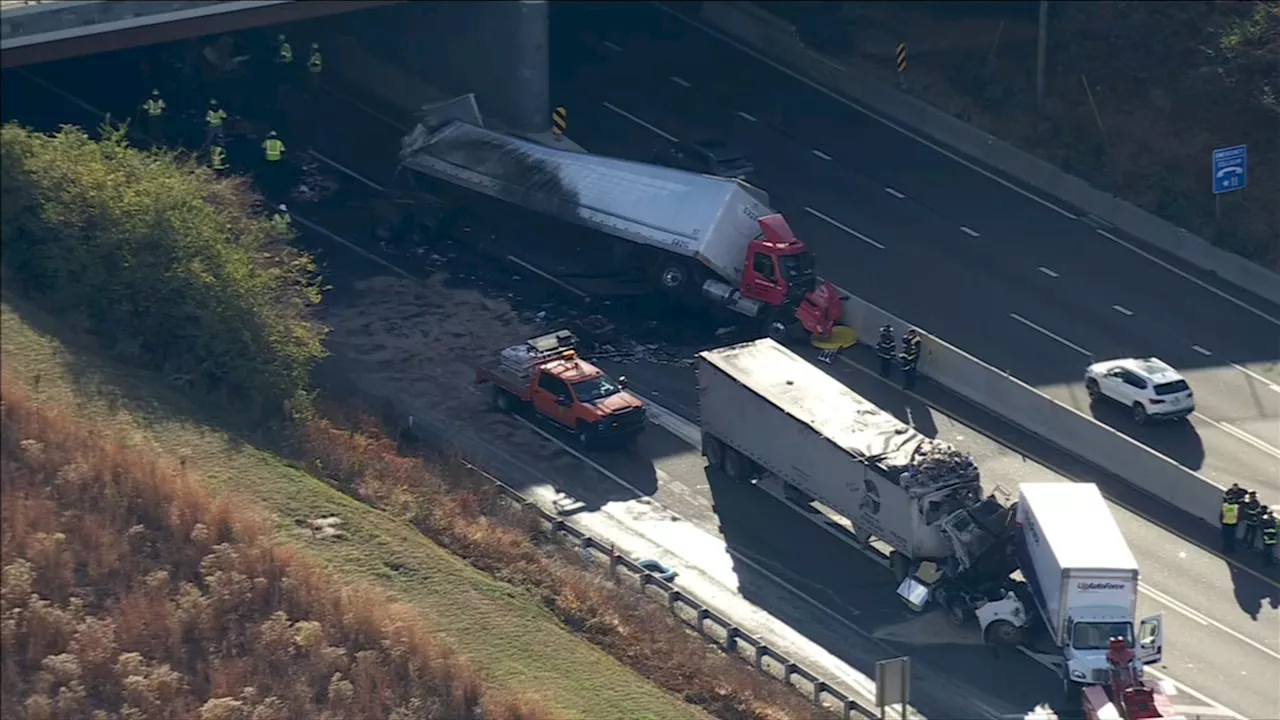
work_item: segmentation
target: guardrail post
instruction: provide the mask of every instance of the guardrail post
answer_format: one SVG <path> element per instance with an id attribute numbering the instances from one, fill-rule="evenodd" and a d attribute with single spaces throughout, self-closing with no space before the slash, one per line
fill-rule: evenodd
<path id="1" fill-rule="evenodd" d="M 796 663 L 789 661 L 783 662 L 783 674 L 782 679 L 784 683 L 791 684 L 792 678 L 796 668 Z"/>
<path id="2" fill-rule="evenodd" d="M 724 650 L 729 653 L 736 653 L 737 649 L 737 639 L 739 632 L 740 632 L 736 626 L 731 626 L 726 629 L 726 636 L 723 645 Z"/>
<path id="3" fill-rule="evenodd" d="M 700 635 L 706 635 L 705 626 L 705 621 L 709 615 L 709 611 L 705 607 L 697 608 L 696 615 L 696 627 Z"/>
<path id="4" fill-rule="evenodd" d="M 615 547 L 611 542 L 610 549 L 609 574 L 612 580 L 617 581 L 617 569 L 620 562 L 620 556 L 616 551 Z"/>
<path id="5" fill-rule="evenodd" d="M 754 664 L 757 670 L 763 670 L 763 660 L 769 653 L 769 648 L 764 642 L 755 647 L 754 658 Z"/>
<path id="6" fill-rule="evenodd" d="M 852 716 L 853 716 L 854 704 L 852 700 L 845 697 L 842 701 L 842 720 L 851 720 Z"/>

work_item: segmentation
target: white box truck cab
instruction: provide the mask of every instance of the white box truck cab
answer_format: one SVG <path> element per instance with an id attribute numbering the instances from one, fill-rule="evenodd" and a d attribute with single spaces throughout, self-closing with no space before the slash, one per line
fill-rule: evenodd
<path id="1" fill-rule="evenodd" d="M 1134 632 L 1139 578 L 1139 567 L 1096 484 L 1068 483 L 1022 484 L 1016 512 L 1018 558 L 1037 608 L 1042 615 L 1050 635 L 1065 660 L 1064 679 L 1079 684 L 1106 683 L 1111 676 L 1107 655 L 1112 637 L 1121 637 L 1134 652 L 1137 668 L 1160 661 L 1162 653 L 1162 616 L 1145 617 Z"/>

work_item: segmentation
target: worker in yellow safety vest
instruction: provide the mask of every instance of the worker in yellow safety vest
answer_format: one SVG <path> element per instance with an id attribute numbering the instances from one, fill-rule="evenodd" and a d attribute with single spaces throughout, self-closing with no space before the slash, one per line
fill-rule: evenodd
<path id="1" fill-rule="evenodd" d="M 220 174 L 224 172 L 228 169 L 227 158 L 227 152 L 224 146 L 219 142 L 215 142 L 210 149 L 210 165 L 211 169 Z"/>
<path id="2" fill-rule="evenodd" d="M 277 163 L 282 160 L 285 149 L 283 142 L 279 139 L 276 132 L 272 129 L 268 134 L 262 145 L 264 152 L 264 159 L 269 163 Z"/>
<path id="3" fill-rule="evenodd" d="M 291 68 L 294 60 L 293 51 L 284 34 L 277 35 L 277 52 L 275 62 L 284 68 Z"/>
<path id="4" fill-rule="evenodd" d="M 216 99 L 211 99 L 205 115 L 206 131 L 206 144 L 210 144 L 216 139 L 221 140 L 222 136 L 223 125 L 227 118 L 227 113 L 221 107 Z"/>
<path id="5" fill-rule="evenodd" d="M 167 107 L 158 89 L 153 89 L 149 98 L 141 106 L 147 117 L 148 127 L 148 134 L 152 141 L 158 144 L 164 142 L 163 129 L 163 120 Z"/>
<path id="6" fill-rule="evenodd" d="M 262 144 L 265 164 L 265 173 L 263 179 L 265 192 L 272 194 L 284 191 L 286 183 L 284 162 L 282 162 L 285 151 L 285 145 L 279 138 L 276 132 L 271 130 Z"/>
<path id="7" fill-rule="evenodd" d="M 1236 548 L 1237 529 L 1240 517 L 1240 508 L 1239 499 L 1230 492 L 1224 495 L 1220 516 L 1223 551 L 1227 553 L 1234 553 Z"/>
<path id="8" fill-rule="evenodd" d="M 277 206 L 276 210 L 270 218 L 270 222 L 275 232 L 281 236 L 288 236 L 291 232 L 291 218 L 287 206 L 283 203 Z"/>

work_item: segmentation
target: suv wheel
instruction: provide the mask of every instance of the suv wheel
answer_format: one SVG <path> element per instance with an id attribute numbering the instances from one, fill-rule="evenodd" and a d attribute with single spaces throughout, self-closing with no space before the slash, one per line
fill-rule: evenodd
<path id="1" fill-rule="evenodd" d="M 1098 402 L 1102 397 L 1098 383 L 1096 379 L 1090 378 L 1086 382 L 1086 389 L 1091 402 Z"/>
<path id="2" fill-rule="evenodd" d="M 1150 418 L 1144 406 L 1139 402 L 1135 402 L 1132 407 L 1133 420 L 1139 425 L 1143 425 L 1147 424 Z"/>

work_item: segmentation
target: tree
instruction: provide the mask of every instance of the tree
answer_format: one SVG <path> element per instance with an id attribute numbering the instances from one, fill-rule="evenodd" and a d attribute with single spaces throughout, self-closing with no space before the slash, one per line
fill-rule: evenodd
<path id="1" fill-rule="evenodd" d="M 288 401 L 295 410 L 309 407 L 309 370 L 325 353 L 322 342 L 327 330 L 311 316 L 321 296 L 313 261 L 276 234 L 263 215 L 259 199 L 242 179 L 220 179 L 179 155 L 129 148 L 122 128 L 108 129 L 99 142 L 70 126 L 48 136 L 10 124 L 0 129 L 0 228 L 5 272 L 31 297 L 54 312 L 73 316 L 113 351 L 131 361 L 163 372 L 199 394 L 217 393 L 234 405 L 272 413 Z"/>

